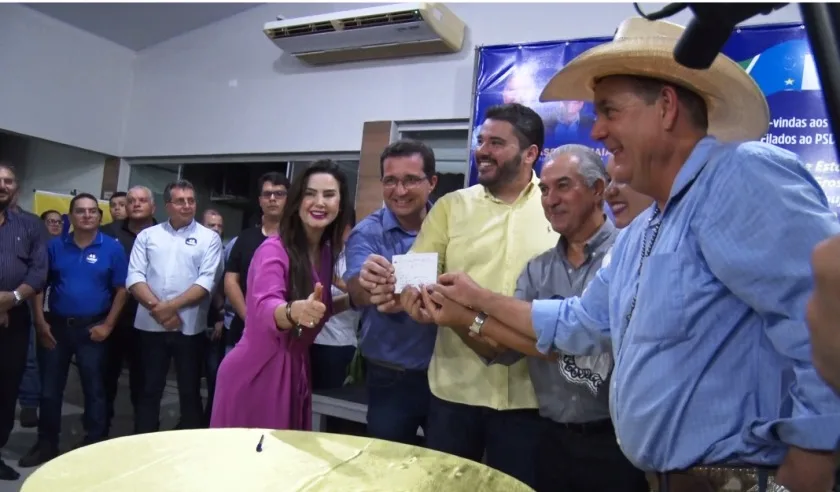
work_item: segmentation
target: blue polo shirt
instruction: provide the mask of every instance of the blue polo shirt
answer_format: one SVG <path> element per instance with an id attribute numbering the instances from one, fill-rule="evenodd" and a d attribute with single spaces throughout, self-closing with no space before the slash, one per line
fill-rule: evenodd
<path id="1" fill-rule="evenodd" d="M 76 245 L 71 233 L 52 239 L 48 245 L 49 269 L 47 284 L 50 288 L 49 305 L 50 314 L 65 317 L 83 317 L 107 314 L 112 304 L 114 290 L 121 287 L 125 288 L 128 264 L 124 249 L 116 239 L 99 231 L 96 237 L 90 245 L 83 249 Z"/>
<path id="2" fill-rule="evenodd" d="M 407 369 L 423 370 L 427 369 L 434 349 L 437 326 L 433 324 L 426 325 L 417 323 L 405 313 L 389 314 L 380 313 L 374 306 L 362 308 L 360 349 L 363 355 L 370 360 L 394 364 Z M 347 268 L 342 278 L 346 281 L 359 275 L 365 259 L 371 254 L 378 254 L 391 261 L 393 255 L 407 254 L 417 237 L 417 232 L 405 231 L 400 225 L 393 213 L 388 208 L 382 208 L 365 217 L 352 231 L 345 246 L 346 264 Z"/>

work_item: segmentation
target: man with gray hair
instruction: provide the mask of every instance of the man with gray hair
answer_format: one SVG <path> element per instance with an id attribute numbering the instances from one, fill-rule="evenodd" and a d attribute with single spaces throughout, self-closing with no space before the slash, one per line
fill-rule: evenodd
<path id="1" fill-rule="evenodd" d="M 538 492 L 554 490 L 584 490 L 594 492 L 646 492 L 649 488 L 645 475 L 628 461 L 618 446 L 609 413 L 608 384 L 613 362 L 610 352 L 592 356 L 578 356 L 563 354 L 549 358 L 542 355 L 533 347 L 505 343 L 511 333 L 500 333 L 501 325 L 494 324 L 482 330 L 483 340 L 513 347 L 489 363 L 510 365 L 528 354 L 528 368 L 545 426 L 541 437 L 536 488 Z M 603 214 L 603 195 L 609 180 L 600 156 L 585 145 L 569 144 L 557 148 L 550 155 L 541 172 L 539 185 L 544 213 L 554 231 L 561 235 L 556 246 L 530 260 L 517 281 L 514 297 L 530 302 L 536 299 L 561 299 L 580 295 L 598 271 L 605 256 L 615 241 L 617 229 Z M 447 318 L 445 311 L 458 308 L 439 295 L 430 299 L 442 307 L 431 311 Z"/>
<path id="2" fill-rule="evenodd" d="M 123 368 L 127 361 L 129 371 L 130 402 L 136 415 L 139 396 L 142 386 L 142 369 L 139 364 L 138 343 L 134 325 L 138 304 L 134 297 L 129 295 L 114 330 L 106 341 L 107 347 L 104 374 L 104 381 L 108 411 L 108 431 L 114 415 L 114 405 Z M 154 218 L 155 206 L 153 194 L 150 189 L 144 186 L 133 186 L 126 194 L 125 219 L 117 220 L 103 227 L 101 231 L 116 238 L 125 250 L 126 256 L 130 258 L 131 252 L 138 234 L 145 229 L 158 224 Z"/>

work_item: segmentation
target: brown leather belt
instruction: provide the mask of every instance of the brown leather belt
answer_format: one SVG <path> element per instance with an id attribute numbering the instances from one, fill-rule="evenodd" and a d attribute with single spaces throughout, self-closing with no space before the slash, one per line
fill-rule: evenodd
<path id="1" fill-rule="evenodd" d="M 724 492 L 778 492 L 784 489 L 774 483 L 775 469 L 745 465 L 700 466 L 685 470 L 657 474 L 658 492 Z"/>

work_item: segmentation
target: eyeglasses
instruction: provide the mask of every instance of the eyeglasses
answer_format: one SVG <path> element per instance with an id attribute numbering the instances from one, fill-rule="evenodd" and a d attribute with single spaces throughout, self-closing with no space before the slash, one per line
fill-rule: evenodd
<path id="1" fill-rule="evenodd" d="M 169 201 L 174 205 L 180 207 L 191 205 L 195 205 L 196 202 L 194 198 L 182 198 L 178 199 Z"/>
<path id="2" fill-rule="evenodd" d="M 424 175 L 423 177 L 418 176 L 410 175 L 400 179 L 391 176 L 382 178 L 381 180 L 383 187 L 387 189 L 396 188 L 398 184 L 402 184 L 405 189 L 414 189 L 427 179 Z"/>
<path id="3" fill-rule="evenodd" d="M 48 219 L 46 220 L 45 221 L 46 225 L 61 225 L 62 223 L 62 221 L 57 219 Z"/>
<path id="4" fill-rule="evenodd" d="M 270 199 L 274 197 L 279 198 L 277 199 L 283 198 L 287 196 L 287 191 L 283 190 L 277 190 L 275 191 L 264 191 L 260 193 L 260 197 L 266 199 Z"/>

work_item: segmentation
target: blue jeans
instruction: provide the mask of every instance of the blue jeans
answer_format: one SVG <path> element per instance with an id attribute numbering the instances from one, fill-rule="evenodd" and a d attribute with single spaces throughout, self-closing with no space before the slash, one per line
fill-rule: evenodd
<path id="1" fill-rule="evenodd" d="M 533 488 L 537 487 L 537 468 L 540 439 L 545 429 L 545 424 L 536 409 L 514 410 L 501 411 L 485 407 L 467 405 L 446 401 L 432 395 L 431 401 L 428 428 L 426 432 L 426 441 L 429 448 L 479 462 L 484 458 L 486 465 L 510 475 Z"/>
<path id="2" fill-rule="evenodd" d="M 37 340 L 34 325 L 30 328 L 30 342 L 28 347 L 25 372 L 21 381 L 19 392 L 19 401 L 22 408 L 38 408 L 41 390 L 37 359 Z"/>
<path id="3" fill-rule="evenodd" d="M 40 366 L 42 386 L 38 432 L 39 441 L 54 446 L 58 446 L 61 424 L 63 397 L 72 356 L 75 355 L 84 397 L 84 412 L 83 423 L 86 434 L 84 443 L 92 443 L 102 440 L 107 434 L 107 407 L 104 380 L 104 365 L 106 353 L 105 343 L 91 341 L 89 328 L 101 322 L 104 317 L 83 319 L 76 321 L 47 314 L 47 320 L 56 343 L 53 350 L 38 346 L 38 357 Z"/>
<path id="4" fill-rule="evenodd" d="M 418 427 L 426 429 L 431 394 L 426 370 L 405 370 L 386 367 L 369 360 L 366 366 L 366 385 L 368 392 L 368 402 L 367 423 L 368 433 L 371 437 L 401 443 L 416 445 L 421 442 L 417 434 Z"/>

